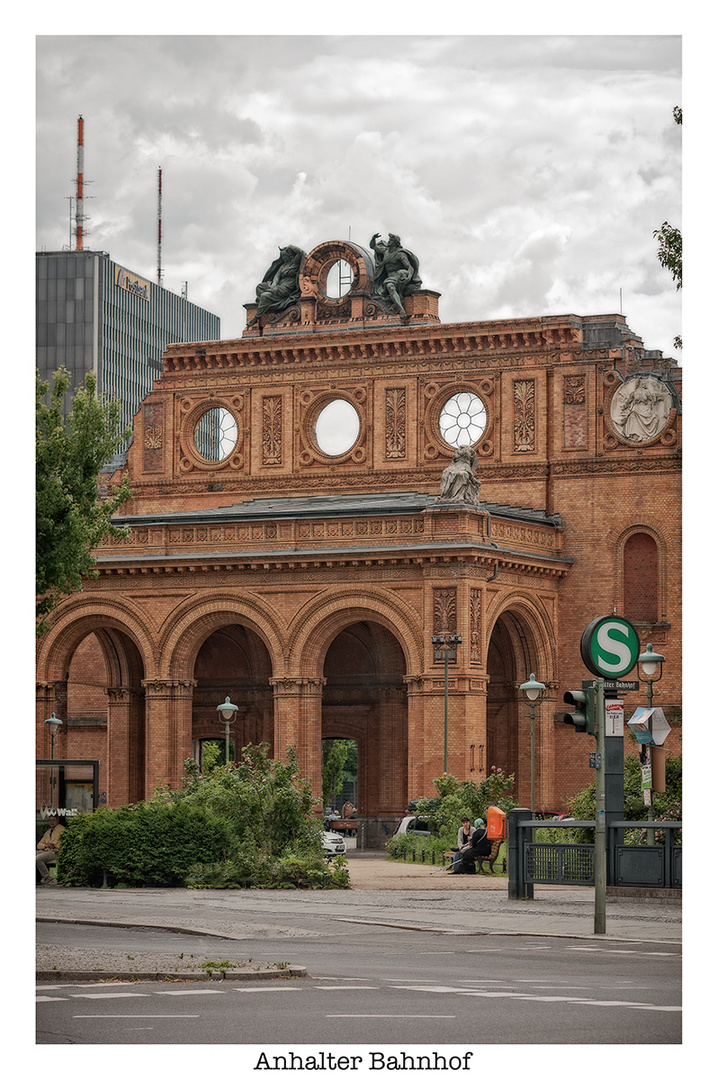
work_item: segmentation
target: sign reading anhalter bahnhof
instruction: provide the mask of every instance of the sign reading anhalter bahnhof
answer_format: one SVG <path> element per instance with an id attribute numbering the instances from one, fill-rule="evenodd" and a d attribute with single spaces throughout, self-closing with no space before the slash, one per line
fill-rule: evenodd
<path id="1" fill-rule="evenodd" d="M 627 619 L 614 615 L 594 619 L 585 629 L 581 638 L 581 657 L 588 670 L 598 677 L 608 679 L 618 679 L 630 672 L 636 663 L 640 652 L 640 644 L 636 630 Z"/>

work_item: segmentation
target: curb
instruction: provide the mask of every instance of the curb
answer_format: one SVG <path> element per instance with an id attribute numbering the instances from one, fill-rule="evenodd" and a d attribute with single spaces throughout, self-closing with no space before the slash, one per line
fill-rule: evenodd
<path id="1" fill-rule="evenodd" d="M 131 981 L 188 981 L 211 982 L 300 978 L 307 977 L 307 968 L 298 966 L 291 966 L 284 969 L 253 971 L 202 972 L 183 972 L 179 971 L 169 972 L 83 971 L 36 971 L 36 982 L 48 982 Z"/>

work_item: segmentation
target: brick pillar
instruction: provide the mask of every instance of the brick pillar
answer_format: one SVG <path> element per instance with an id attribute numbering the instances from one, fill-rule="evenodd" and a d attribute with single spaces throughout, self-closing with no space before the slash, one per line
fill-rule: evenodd
<path id="1" fill-rule="evenodd" d="M 174 788 L 180 788 L 184 760 L 191 757 L 192 743 L 192 716 L 193 694 L 197 680 L 142 680 L 146 698 L 146 743 L 143 798 L 150 798 L 156 787 L 167 784 Z"/>
<path id="2" fill-rule="evenodd" d="M 54 751 L 55 758 L 66 758 L 67 734 L 67 681 L 60 681 L 36 684 L 36 757 L 40 759 L 51 759 L 52 738 L 45 722 L 53 712 L 63 724 L 55 738 Z M 44 769 L 36 776 L 36 802 L 38 807 L 49 804 L 51 800 L 50 779 L 50 771 Z"/>
<path id="3" fill-rule="evenodd" d="M 142 719 L 144 695 L 136 690 L 124 687 L 110 687 L 105 691 L 108 699 L 107 716 L 107 793 L 109 806 L 116 807 L 141 800 L 144 796 L 144 744 Z"/>
<path id="4" fill-rule="evenodd" d="M 311 779 L 313 795 L 318 799 L 322 799 L 321 766 L 322 699 L 325 677 L 308 678 L 279 678 L 270 680 L 274 690 L 274 758 L 285 762 L 288 746 L 296 747 L 301 774 Z"/>
<path id="5" fill-rule="evenodd" d="M 408 802 L 407 755 L 408 742 L 406 730 L 406 692 L 402 687 L 382 688 L 379 692 L 378 715 L 378 749 L 379 761 L 383 765 L 379 769 L 378 800 L 378 813 L 401 816 Z"/>
<path id="6" fill-rule="evenodd" d="M 423 694 L 424 678 L 420 676 L 404 676 L 407 692 L 407 800 L 428 794 L 424 789 L 425 782 L 424 769 L 424 698 Z"/>

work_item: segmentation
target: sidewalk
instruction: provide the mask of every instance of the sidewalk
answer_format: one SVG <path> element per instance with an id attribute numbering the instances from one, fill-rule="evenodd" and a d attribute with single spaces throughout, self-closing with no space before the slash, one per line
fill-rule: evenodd
<path id="1" fill-rule="evenodd" d="M 681 902 L 633 897 L 607 898 L 606 935 L 594 935 L 594 892 L 593 888 L 535 886 L 533 900 L 510 900 L 507 878 L 488 875 L 448 875 L 432 865 L 391 862 L 381 852 L 348 852 L 351 889 L 326 891 L 138 889 L 107 890 L 41 887 L 36 890 L 37 921 L 121 927 L 150 927 L 246 943 L 246 956 L 251 954 L 251 939 L 268 934 L 284 938 L 314 936 L 318 925 L 328 935 L 346 930 L 346 923 L 455 935 L 518 935 L 586 938 L 594 942 L 609 940 L 679 945 L 681 938 Z M 186 960 L 176 954 L 133 953 L 130 963 L 125 952 L 38 945 L 37 963 L 38 977 L 45 980 L 154 977 L 223 977 L 222 973 L 203 966 L 202 956 Z M 232 971 L 231 977 L 276 977 L 307 974 L 304 969 L 278 969 L 254 964 Z M 450 903 L 459 892 L 460 903 Z"/>

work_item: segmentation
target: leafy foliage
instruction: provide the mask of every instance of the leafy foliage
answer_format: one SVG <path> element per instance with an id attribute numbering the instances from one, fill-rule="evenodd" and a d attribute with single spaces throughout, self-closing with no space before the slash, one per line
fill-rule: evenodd
<path id="1" fill-rule="evenodd" d="M 104 809 L 74 818 L 64 834 L 58 862 L 58 882 L 79 886 L 101 886 L 106 879 L 108 884 L 131 886 L 174 886 L 182 883 L 193 863 L 221 860 L 231 847 L 231 833 L 226 823 L 216 816 L 185 803 L 171 804 L 154 802 L 138 804 L 115 810 Z"/>
<path id="2" fill-rule="evenodd" d="M 453 845 L 463 817 L 468 816 L 472 822 L 477 817 L 486 818 L 488 806 L 496 806 L 506 812 L 516 805 L 512 795 L 514 776 L 505 774 L 500 768 L 493 767 L 489 775 L 481 782 L 468 781 L 462 782 L 452 775 L 445 773 L 433 780 L 439 797 L 428 797 L 416 800 L 416 816 L 430 823 L 433 836 L 427 837 L 398 836 L 390 839 L 387 844 L 389 855 L 396 856 L 411 851 L 416 847 L 437 855 Z"/>
<path id="3" fill-rule="evenodd" d="M 351 743 L 347 740 L 339 739 L 323 739 L 322 744 L 322 792 L 324 808 L 332 805 L 337 794 L 341 789 L 344 783 L 345 769 Z"/>
<path id="4" fill-rule="evenodd" d="M 655 821 L 678 821 L 682 819 L 682 756 L 667 757 L 665 764 L 666 793 L 653 793 L 653 815 Z M 642 798 L 640 762 L 634 756 L 626 756 L 624 764 L 624 802 L 625 820 L 636 821 L 647 821 L 647 809 Z M 579 820 L 590 820 L 595 818 L 595 782 L 574 796 L 569 805 L 569 815 Z M 593 830 L 576 829 L 572 830 L 561 829 L 561 842 L 591 843 L 593 839 Z M 629 843 L 645 843 L 644 830 L 629 830 Z M 655 839 L 661 840 L 659 833 Z"/>
<path id="5" fill-rule="evenodd" d="M 43 401 L 49 385 L 36 377 L 36 614 L 38 635 L 49 628 L 48 617 L 63 596 L 81 590 L 83 576 L 96 576 L 92 551 L 106 535 L 125 536 L 129 531 L 112 525 L 111 517 L 130 494 L 127 477 L 101 502 L 98 497 L 98 474 L 124 440 L 130 436 L 131 428 L 120 431 L 120 402 L 103 401 L 96 396 L 96 376 L 90 372 L 85 377 L 84 387 L 77 389 L 72 400 L 72 411 L 65 420 L 62 415 L 62 402 L 70 384 L 70 374 L 64 367 L 55 373 L 49 406 Z"/>
<path id="6" fill-rule="evenodd" d="M 109 885 L 189 886 L 195 888 L 290 888 L 349 887 L 346 859 L 325 860 L 321 842 L 322 825 L 313 812 L 315 804 L 308 781 L 299 777 L 295 751 L 290 749 L 286 764 L 269 758 L 266 745 L 245 747 L 237 764 L 216 766 L 206 775 L 201 775 L 196 761 L 185 761 L 186 779 L 184 790 L 159 789 L 151 802 L 79 816 L 63 836 L 58 878 L 71 885 L 100 886 L 106 874 Z"/>

